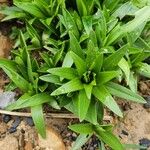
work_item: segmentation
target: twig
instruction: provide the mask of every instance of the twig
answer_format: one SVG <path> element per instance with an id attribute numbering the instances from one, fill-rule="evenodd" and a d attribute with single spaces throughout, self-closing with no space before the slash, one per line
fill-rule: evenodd
<path id="1" fill-rule="evenodd" d="M 78 117 L 72 114 L 63 113 L 59 114 L 61 113 L 44 113 L 45 117 L 48 118 L 53 118 L 62 119 L 60 118 L 67 119 L 77 119 Z M 30 117 L 31 117 L 31 113 L 21 112 L 17 112 L 2 110 L 0 110 L 0 114 L 3 114 L 15 116 Z M 104 121 L 108 121 L 112 122 L 112 117 L 110 116 L 104 116 Z"/>

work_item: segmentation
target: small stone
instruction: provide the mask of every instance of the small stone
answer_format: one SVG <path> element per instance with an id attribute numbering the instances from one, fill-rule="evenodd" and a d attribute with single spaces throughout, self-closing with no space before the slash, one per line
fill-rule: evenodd
<path id="1" fill-rule="evenodd" d="M 17 128 L 19 125 L 21 121 L 20 117 L 16 117 L 15 120 L 12 125 L 13 128 Z"/>
<path id="2" fill-rule="evenodd" d="M 63 142 L 61 137 L 60 136 L 56 131 L 51 128 L 47 128 L 46 131 L 46 139 L 43 139 L 39 134 L 38 138 L 39 136 L 39 145 L 41 148 L 53 150 L 66 150 L 66 148 Z"/>
<path id="3" fill-rule="evenodd" d="M 34 127 L 34 123 L 32 118 L 30 117 L 28 117 L 25 119 L 27 124 L 32 127 L 33 125 Z"/>
<path id="4" fill-rule="evenodd" d="M 142 106 L 146 109 L 149 109 L 150 107 L 150 96 L 146 96 L 148 97 L 145 97 L 147 103 L 146 103 Z"/>
<path id="5" fill-rule="evenodd" d="M 129 135 L 127 131 L 123 130 L 122 129 L 122 134 L 126 135 L 127 137 Z"/>
<path id="6" fill-rule="evenodd" d="M 9 128 L 8 131 L 9 133 L 13 133 L 17 131 L 17 129 L 13 127 Z"/>
<path id="7" fill-rule="evenodd" d="M 3 115 L 3 122 L 7 123 L 11 120 L 11 116 L 9 115 Z"/>
<path id="8" fill-rule="evenodd" d="M 147 148 L 150 147 L 150 140 L 146 138 L 142 138 L 144 139 L 139 140 L 140 145 L 147 147 Z"/>

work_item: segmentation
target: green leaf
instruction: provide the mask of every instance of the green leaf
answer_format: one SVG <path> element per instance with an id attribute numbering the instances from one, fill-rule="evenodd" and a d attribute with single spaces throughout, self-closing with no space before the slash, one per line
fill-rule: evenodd
<path id="1" fill-rule="evenodd" d="M 39 134 L 44 138 L 46 138 L 46 129 L 45 125 L 44 116 L 43 112 L 42 105 L 36 105 L 38 106 L 31 107 L 31 113 L 34 123 Z"/>
<path id="2" fill-rule="evenodd" d="M 130 73 L 129 84 L 130 89 L 135 93 L 137 93 L 137 86 L 138 88 L 137 84 L 138 82 L 137 78 L 137 74 L 135 72 L 131 71 Z"/>
<path id="3" fill-rule="evenodd" d="M 91 97 L 93 86 L 92 84 L 84 84 L 84 88 L 86 95 L 88 99 L 91 99 Z"/>
<path id="4" fill-rule="evenodd" d="M 84 26 L 85 32 L 86 30 L 87 35 L 90 35 L 90 33 L 93 29 L 92 28 L 92 17 L 90 16 L 84 16 L 83 18 L 82 16 L 82 21 Z M 82 1 L 83 0 L 81 0 L 81 1 Z"/>
<path id="5" fill-rule="evenodd" d="M 77 7 L 80 15 L 82 16 L 86 16 L 87 15 L 87 11 L 86 6 L 84 2 L 84 0 L 76 0 Z"/>
<path id="6" fill-rule="evenodd" d="M 63 9 L 63 14 L 64 24 L 67 30 L 68 31 L 72 31 L 72 32 L 76 37 L 78 40 L 79 36 L 79 32 L 76 24 L 74 20 L 74 19 L 70 13 L 70 12 L 65 9 Z"/>
<path id="7" fill-rule="evenodd" d="M 38 78 L 44 81 L 56 84 L 61 85 L 62 84 L 59 77 L 55 75 L 49 74 L 41 76 Z"/>
<path id="8" fill-rule="evenodd" d="M 137 67 L 137 71 L 139 74 L 148 78 L 150 78 L 150 65 L 149 65 L 145 63 L 140 63 L 138 69 Z"/>
<path id="9" fill-rule="evenodd" d="M 0 66 L 5 72 L 8 76 L 16 85 L 18 87 L 23 91 L 26 92 L 30 90 L 31 90 L 30 85 L 31 84 L 27 81 L 17 73 L 16 64 L 13 62 L 9 60 L 5 59 L 2 59 L 1 57 L 0 62 Z"/>
<path id="10" fill-rule="evenodd" d="M 150 6 L 146 6 L 136 12 L 135 14 L 135 18 L 131 21 L 130 21 L 127 23 L 121 26 L 117 25 L 119 26 L 116 26 L 108 36 L 107 41 L 105 44 L 107 45 L 111 45 L 111 44 L 116 42 L 117 40 L 118 39 L 123 37 L 126 36 L 126 33 L 129 33 L 135 30 L 145 22 L 147 22 L 150 16 Z M 139 16 L 140 14 L 140 18 Z"/>
<path id="11" fill-rule="evenodd" d="M 71 51 L 72 51 L 77 55 L 82 58 L 84 58 L 84 54 L 82 49 L 77 39 L 71 31 L 69 32 L 70 42 L 70 47 Z"/>
<path id="12" fill-rule="evenodd" d="M 41 18 L 45 18 L 45 16 L 38 7 L 34 4 L 30 2 L 14 2 L 15 5 L 19 8 L 23 10 L 36 17 Z"/>
<path id="13" fill-rule="evenodd" d="M 118 64 L 118 65 L 123 72 L 124 72 L 127 82 L 127 84 L 129 84 L 130 72 L 130 67 L 128 62 L 123 58 L 122 58 Z"/>
<path id="14" fill-rule="evenodd" d="M 82 134 L 92 134 L 93 132 L 93 125 L 89 123 L 85 123 L 87 124 L 76 124 L 69 126 L 69 130 L 70 129 L 75 132 Z"/>
<path id="15" fill-rule="evenodd" d="M 48 70 L 48 72 L 54 75 L 58 75 L 57 76 L 71 80 L 77 77 L 78 75 L 77 71 L 76 70 L 72 68 L 62 67 L 58 67 L 56 68 L 52 68 Z"/>
<path id="16" fill-rule="evenodd" d="M 119 72 L 117 71 L 107 71 L 103 72 L 100 72 L 98 75 L 97 80 L 98 84 L 103 84 L 111 80 L 119 75 Z"/>
<path id="17" fill-rule="evenodd" d="M 117 66 L 120 61 L 127 51 L 127 46 L 129 45 L 126 45 L 122 47 L 114 53 L 107 57 L 104 61 L 104 66 L 105 70 L 109 70 L 108 69 L 110 70 L 114 68 L 116 66 Z"/>
<path id="18" fill-rule="evenodd" d="M 49 94 L 45 93 L 39 93 L 41 94 L 37 94 L 29 97 L 29 96 L 25 98 L 23 97 L 19 98 L 19 99 L 5 108 L 8 110 L 14 110 L 22 108 L 31 107 L 38 105 L 40 105 L 44 103 L 46 103 L 52 101 L 53 101 L 53 99 Z"/>
<path id="19" fill-rule="evenodd" d="M 112 111 L 117 115 L 121 117 L 123 117 L 122 113 L 119 107 L 109 92 L 105 87 L 106 86 L 100 86 L 98 87 L 94 87 L 93 90 L 93 95 L 101 102 L 105 105 Z"/>
<path id="20" fill-rule="evenodd" d="M 78 113 L 80 121 L 80 122 L 84 120 L 86 116 L 90 103 L 90 98 L 89 100 L 84 90 L 80 90 L 82 91 L 79 91 L 78 102 L 78 106 L 77 110 L 78 108 Z"/>
<path id="21" fill-rule="evenodd" d="M 140 103 L 145 103 L 145 102 L 144 98 L 140 96 L 141 95 L 135 93 L 128 89 L 122 86 L 112 82 L 111 83 L 107 83 L 106 86 L 110 93 L 115 96 L 128 100 Z"/>
<path id="22" fill-rule="evenodd" d="M 120 142 L 116 136 L 115 138 L 115 134 L 114 136 L 111 132 L 103 130 L 102 127 L 98 126 L 95 126 L 94 129 L 99 139 L 101 140 L 110 146 L 112 149 L 117 150 L 124 150 L 124 148 Z"/>
<path id="23" fill-rule="evenodd" d="M 52 96 L 64 94 L 76 91 L 83 89 L 83 86 L 81 82 L 78 78 L 76 78 L 72 80 L 63 85 L 51 93 Z"/>
<path id="24" fill-rule="evenodd" d="M 74 53 L 75 52 L 70 51 L 70 54 L 76 66 L 78 72 L 81 77 L 87 70 L 85 61 L 79 57 L 79 56 Z"/>
<path id="25" fill-rule="evenodd" d="M 29 53 L 27 49 L 27 47 L 23 33 L 20 31 L 20 42 L 23 49 L 23 53 L 25 54 L 27 65 L 27 69 L 29 81 L 33 84 L 34 84 L 34 80 L 33 76 L 32 69 L 31 61 Z"/>
<path id="26" fill-rule="evenodd" d="M 80 134 L 77 138 L 75 142 L 73 144 L 71 150 L 78 150 L 79 149 L 90 139 L 91 135 L 85 134 Z"/>
<path id="27" fill-rule="evenodd" d="M 71 67 L 73 63 L 73 60 L 70 54 L 70 52 L 68 52 L 65 57 L 63 61 L 62 67 Z"/>

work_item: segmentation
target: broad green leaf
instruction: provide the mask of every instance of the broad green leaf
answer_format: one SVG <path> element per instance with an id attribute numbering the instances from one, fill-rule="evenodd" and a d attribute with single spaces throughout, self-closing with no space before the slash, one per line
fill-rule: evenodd
<path id="1" fill-rule="evenodd" d="M 70 52 L 68 52 L 65 57 L 63 61 L 62 67 L 71 67 L 73 63 L 73 60 L 70 54 Z"/>
<path id="2" fill-rule="evenodd" d="M 86 60 L 87 68 L 88 66 L 89 70 L 93 70 L 97 75 L 100 71 L 102 66 L 103 60 L 103 54 L 100 53 L 97 49 L 97 47 L 96 49 L 94 43 L 90 40 L 88 43 L 88 49 L 86 53 L 87 55 Z"/>
<path id="3" fill-rule="evenodd" d="M 68 10 L 64 9 L 63 10 L 63 17 L 66 29 L 68 30 L 66 31 L 71 31 L 76 37 L 78 40 L 79 36 L 79 32 L 76 24 L 72 16 L 69 12 Z"/>
<path id="4" fill-rule="evenodd" d="M 122 5 L 116 10 L 115 11 L 112 15 L 113 16 L 117 18 L 118 17 L 121 19 L 125 17 L 127 15 L 132 15 L 139 9 L 137 7 L 132 4 L 132 2 L 127 2 Z"/>
<path id="5" fill-rule="evenodd" d="M 42 105 L 41 104 L 49 102 L 53 100 L 53 99 L 49 94 L 43 93 L 39 93 L 41 94 L 32 95 L 34 96 L 26 97 L 27 98 L 22 97 L 18 100 L 6 107 L 8 108 L 5 109 L 10 110 L 14 110 L 22 108 L 31 107 L 38 105 Z"/>
<path id="6" fill-rule="evenodd" d="M 55 75 L 49 74 L 41 76 L 38 78 L 44 81 L 56 84 L 61 85 L 62 84 L 59 77 Z"/>
<path id="7" fill-rule="evenodd" d="M 138 82 L 137 78 L 137 74 L 135 72 L 131 71 L 130 73 L 129 84 L 130 89 L 135 93 L 137 93 L 137 86 L 138 88 L 137 84 Z"/>
<path id="8" fill-rule="evenodd" d="M 122 86 L 112 82 L 111 83 L 107 83 L 106 86 L 110 93 L 115 96 L 128 100 L 140 103 L 145 103 L 145 102 L 144 98 L 140 96 L 141 95 L 135 93 L 128 89 Z"/>
<path id="9" fill-rule="evenodd" d="M 137 67 L 137 71 L 139 74 L 148 78 L 150 78 L 150 65 L 149 65 L 145 63 L 140 63 L 138 69 Z"/>
<path id="10" fill-rule="evenodd" d="M 25 54 L 27 66 L 28 77 L 30 82 L 33 84 L 34 84 L 34 80 L 33 76 L 32 69 L 31 61 L 29 53 L 27 49 L 27 47 L 23 33 L 20 31 L 20 42 L 22 46 L 23 50 L 24 55 Z"/>
<path id="11" fill-rule="evenodd" d="M 104 6 L 105 4 L 106 8 L 112 11 L 118 4 L 120 1 L 121 0 L 105 0 L 103 4 Z"/>
<path id="12" fill-rule="evenodd" d="M 79 74 L 79 76 L 82 76 L 87 70 L 85 61 L 73 52 L 71 51 L 70 50 L 70 54 L 76 66 L 77 70 Z"/>
<path id="13" fill-rule="evenodd" d="M 110 146 L 112 149 L 117 150 L 124 150 L 124 147 L 123 146 L 115 135 L 114 136 L 111 132 L 107 131 L 104 130 L 103 132 L 102 127 L 98 126 L 95 126 L 94 129 L 99 139 L 101 140 Z"/>
<path id="14" fill-rule="evenodd" d="M 107 57 L 104 61 L 104 67 L 106 70 L 110 69 L 108 70 L 112 69 L 117 66 L 120 61 L 127 51 L 127 46 L 129 45 L 126 45 L 122 47 L 114 53 Z"/>
<path id="15" fill-rule="evenodd" d="M 78 108 L 78 113 L 80 121 L 80 122 L 84 120 L 86 116 L 90 103 L 90 98 L 89 100 L 84 90 L 80 90 L 82 91 L 79 91 L 78 102 L 78 106 L 77 110 Z"/>
<path id="16" fill-rule="evenodd" d="M 126 80 L 127 80 L 127 84 L 129 84 L 130 72 L 130 67 L 128 62 L 123 58 L 122 58 L 118 64 L 118 65 L 123 72 L 124 72 Z"/>
<path id="17" fill-rule="evenodd" d="M 115 42 L 116 42 L 116 40 L 125 36 L 126 36 L 126 33 L 129 33 L 135 30 L 142 24 L 145 22 L 147 22 L 150 16 L 150 6 L 146 6 L 142 8 L 135 13 L 135 18 L 131 21 L 130 21 L 127 23 L 121 26 L 115 26 L 117 27 L 113 29 L 115 30 L 111 30 L 113 31 L 108 35 L 107 42 L 104 44 L 109 45 L 110 45 Z M 140 14 L 140 18 L 139 16 Z"/>
<path id="18" fill-rule="evenodd" d="M 60 77 L 72 80 L 73 79 L 77 77 L 78 75 L 77 71 L 76 70 L 72 68 L 63 67 L 59 67 L 57 68 L 52 68 L 48 70 L 48 72 L 54 75 L 56 75 Z"/>
<path id="19" fill-rule="evenodd" d="M 94 132 L 93 127 L 93 125 L 89 123 L 85 123 L 87 124 L 76 124 L 69 126 L 69 130 L 70 129 L 75 132 L 82 134 L 92 134 Z"/>
<path id="20" fill-rule="evenodd" d="M 91 102 L 85 119 L 86 120 L 91 123 L 95 125 L 102 121 L 103 117 L 103 107 L 102 109 L 98 106 L 100 106 L 98 102 L 94 102 L 96 101 L 93 99 L 91 99 Z"/>
<path id="21" fill-rule="evenodd" d="M 106 72 L 101 72 L 98 74 L 97 81 L 98 84 L 104 84 L 109 81 L 118 76 L 119 74 L 119 72 L 117 71 L 104 71 Z"/>
<path id="22" fill-rule="evenodd" d="M 5 72 L 8 76 L 16 85 L 18 87 L 23 91 L 26 92 L 30 90 L 31 90 L 30 83 L 27 81 L 17 73 L 16 64 L 13 62 L 9 60 L 5 59 L 0 59 L 0 66 Z"/>
<path id="23" fill-rule="evenodd" d="M 91 99 L 91 97 L 93 86 L 92 84 L 84 84 L 84 88 L 86 95 L 88 99 Z"/>
<path id="24" fill-rule="evenodd" d="M 0 22 L 11 20 L 17 18 L 22 18 L 27 17 L 25 13 L 20 9 L 14 6 L 10 7 L 6 6 L 3 8 L 1 8 L 0 12 L 1 14 L 5 14 L 7 16 L 3 18 L 5 19 L 0 20 L 2 21 Z"/>
<path id="25" fill-rule="evenodd" d="M 84 2 L 84 0 L 76 0 L 77 7 L 80 15 L 82 16 L 86 16 L 88 12 L 87 11 L 86 6 Z"/>
<path id="26" fill-rule="evenodd" d="M 94 87 L 93 90 L 93 95 L 101 102 L 106 106 L 117 115 L 121 117 L 123 117 L 123 115 L 119 107 L 109 92 L 105 87 L 106 86 L 101 86 L 97 87 Z"/>
<path id="27" fill-rule="evenodd" d="M 28 2 L 15 2 L 14 4 L 19 8 L 23 10 L 36 17 L 41 18 L 45 18 L 45 16 L 41 11 L 35 4 Z"/>
<path id="28" fill-rule="evenodd" d="M 84 26 L 85 32 L 86 30 L 87 35 L 90 35 L 90 33 L 93 29 L 92 28 L 92 17 L 90 16 L 84 16 L 83 18 L 82 16 L 82 21 Z M 81 0 L 81 1 L 82 1 L 83 0 Z"/>
<path id="29" fill-rule="evenodd" d="M 44 138 L 46 138 L 46 130 L 44 116 L 43 112 L 42 105 L 36 105 L 38 106 L 31 107 L 31 114 L 36 128 L 39 134 Z"/>
<path id="30" fill-rule="evenodd" d="M 81 82 L 78 78 L 76 78 L 72 80 L 63 85 L 51 93 L 52 96 L 64 94 L 76 91 L 83 89 L 83 86 Z"/>
<path id="31" fill-rule="evenodd" d="M 71 51 L 72 51 L 77 55 L 82 58 L 84 58 L 83 50 L 82 49 L 77 39 L 71 31 L 69 32 L 70 42 L 70 47 Z"/>
<path id="32" fill-rule="evenodd" d="M 77 138 L 75 142 L 73 144 L 71 150 L 78 150 L 79 149 L 90 139 L 91 135 L 85 134 L 80 134 Z"/>

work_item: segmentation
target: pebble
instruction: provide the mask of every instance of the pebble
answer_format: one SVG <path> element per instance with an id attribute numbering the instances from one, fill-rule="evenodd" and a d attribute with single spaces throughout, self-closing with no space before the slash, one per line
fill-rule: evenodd
<path id="1" fill-rule="evenodd" d="M 27 124 L 32 127 L 33 125 L 34 127 L 34 123 L 32 118 L 30 117 L 26 117 L 28 118 L 25 118 Z"/>
<path id="2" fill-rule="evenodd" d="M 150 140 L 146 138 L 142 138 L 144 139 L 139 140 L 140 145 L 147 147 L 147 148 L 150 147 Z"/>
<path id="3" fill-rule="evenodd" d="M 146 96 L 148 97 L 145 97 L 147 103 L 146 103 L 142 106 L 146 109 L 149 109 L 150 107 L 150 96 Z"/>
<path id="4" fill-rule="evenodd" d="M 127 131 L 123 130 L 122 129 L 122 134 L 126 135 L 127 137 L 129 135 Z"/>
<path id="5" fill-rule="evenodd" d="M 3 122 L 5 123 L 7 123 L 11 120 L 11 116 L 9 115 L 3 115 Z"/>
<path id="6" fill-rule="evenodd" d="M 16 117 L 14 123 L 13 121 L 12 125 L 8 130 L 9 133 L 13 133 L 17 131 L 17 129 L 16 129 L 19 125 L 21 121 L 20 117 Z"/>
<path id="7" fill-rule="evenodd" d="M 9 133 L 13 133 L 17 131 L 17 129 L 13 127 L 9 128 L 8 131 Z"/>

